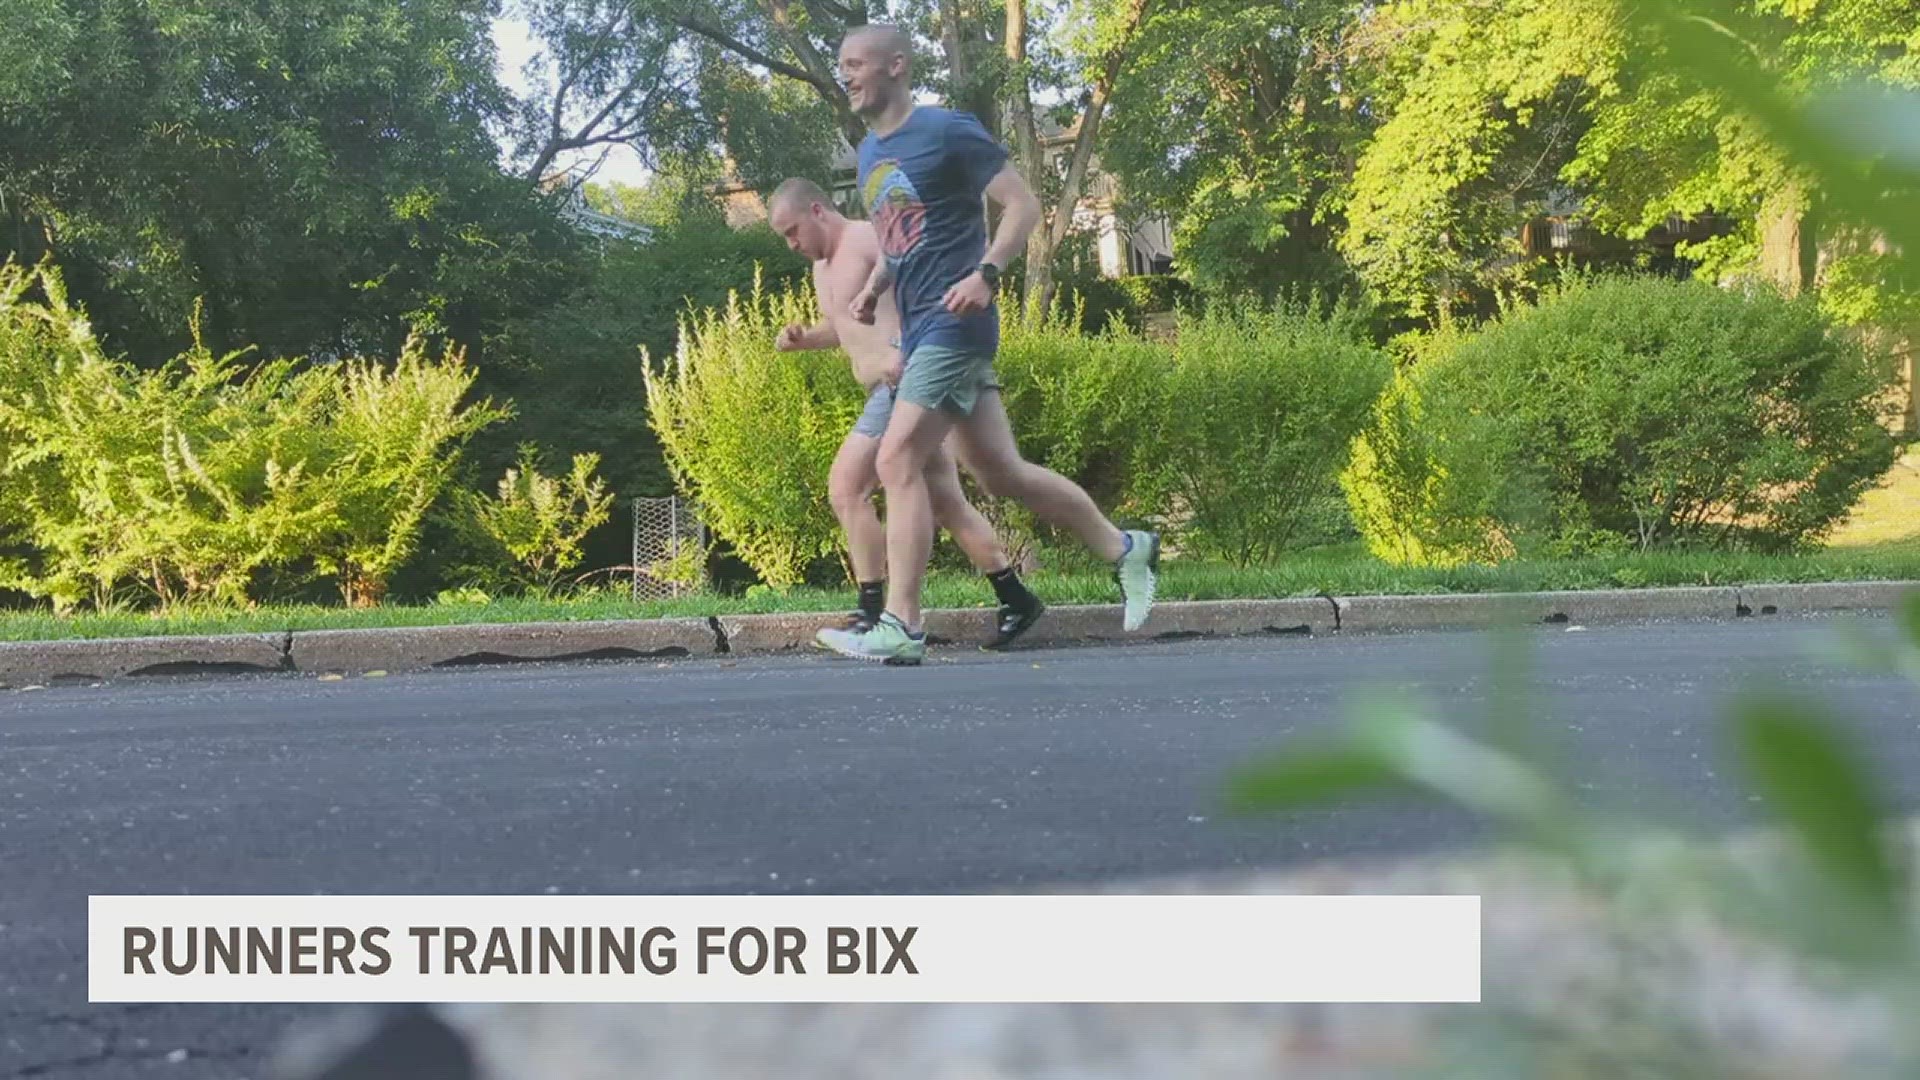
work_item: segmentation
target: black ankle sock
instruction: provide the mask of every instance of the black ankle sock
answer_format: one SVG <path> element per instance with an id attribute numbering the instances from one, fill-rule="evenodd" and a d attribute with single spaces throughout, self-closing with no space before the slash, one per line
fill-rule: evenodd
<path id="1" fill-rule="evenodd" d="M 878 620 L 884 609 L 885 586 L 883 581 L 877 582 L 863 582 L 858 585 L 858 605 L 860 613 L 874 621 Z"/>
<path id="2" fill-rule="evenodd" d="M 1004 605 L 1019 607 L 1030 606 L 1036 598 L 1019 578 L 1017 571 L 1014 567 L 1009 567 L 1001 571 L 988 574 L 987 578 L 993 588 L 999 602 Z"/>

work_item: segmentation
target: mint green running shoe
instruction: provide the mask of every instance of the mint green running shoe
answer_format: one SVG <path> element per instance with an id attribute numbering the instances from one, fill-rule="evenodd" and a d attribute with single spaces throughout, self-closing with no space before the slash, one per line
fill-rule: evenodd
<path id="1" fill-rule="evenodd" d="M 917 637 L 910 634 L 904 624 L 892 614 L 884 614 L 872 628 L 864 631 L 841 629 L 823 629 L 816 636 L 816 642 L 823 647 L 850 658 L 881 662 L 890 666 L 918 666 L 926 657 L 926 640 L 924 635 Z"/>
<path id="2" fill-rule="evenodd" d="M 1121 589 L 1123 601 L 1123 629 L 1128 632 L 1136 631 L 1146 623 L 1154 603 L 1161 541 L 1156 534 L 1139 531 L 1127 531 L 1128 548 L 1117 564 L 1115 578 Z"/>

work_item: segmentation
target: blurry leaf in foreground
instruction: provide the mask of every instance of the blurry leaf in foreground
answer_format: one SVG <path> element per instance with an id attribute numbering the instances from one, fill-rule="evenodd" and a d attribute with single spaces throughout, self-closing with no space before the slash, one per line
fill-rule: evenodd
<path id="1" fill-rule="evenodd" d="M 1757 788 L 1802 843 L 1813 862 L 1864 903 L 1869 913 L 1892 921 L 1902 903 L 1902 884 L 1881 832 L 1881 807 L 1865 768 L 1817 706 L 1782 697 L 1749 695 L 1735 707 L 1736 732 Z"/>
<path id="2" fill-rule="evenodd" d="M 1920 170 L 1910 162 L 1913 120 L 1908 113 L 1910 95 L 1891 89 L 1815 91 L 1812 105 L 1782 83 L 1778 72 L 1768 67 L 1762 50 L 1740 34 L 1756 25 L 1733 0 L 1630 0 L 1629 8 L 1636 21 L 1660 34 L 1691 78 L 1712 91 L 1724 94 L 1744 113 L 1761 124 L 1776 145 L 1817 178 L 1829 208 L 1883 230 L 1899 260 L 1909 267 L 1920 254 L 1920 215 L 1913 212 L 1914 188 L 1920 181 Z M 1870 117 L 1854 117 L 1844 124 L 1832 123 L 1833 115 L 1870 94 L 1875 117 L 1899 117 L 1890 129 L 1879 128 Z"/>
<path id="3" fill-rule="evenodd" d="M 1915 594 L 1895 616 L 1903 631 L 1890 636 L 1882 634 L 1876 624 L 1857 617 L 1836 619 L 1832 634 L 1824 640 L 1818 651 L 1823 659 L 1871 673 L 1902 675 L 1920 687 L 1920 594 Z"/>
<path id="4" fill-rule="evenodd" d="M 1227 797 L 1230 808 L 1240 811 L 1272 811 L 1309 806 L 1361 792 L 1374 792 L 1398 786 L 1396 774 L 1376 754 L 1350 743 L 1336 743 L 1288 753 L 1237 770 L 1228 781 Z"/>
<path id="5" fill-rule="evenodd" d="M 1364 714 L 1360 726 L 1361 742 L 1391 767 L 1396 774 L 1510 830 L 1526 834 L 1550 847 L 1562 848 L 1575 838 L 1570 810 L 1554 786 L 1527 761 L 1474 740 L 1442 724 L 1406 712 L 1377 707 Z"/>
<path id="6" fill-rule="evenodd" d="M 1902 171 L 1920 173 L 1920 92 L 1870 84 L 1852 84 L 1814 96 L 1809 106 L 1810 118 L 1860 161 L 1879 159 Z"/>

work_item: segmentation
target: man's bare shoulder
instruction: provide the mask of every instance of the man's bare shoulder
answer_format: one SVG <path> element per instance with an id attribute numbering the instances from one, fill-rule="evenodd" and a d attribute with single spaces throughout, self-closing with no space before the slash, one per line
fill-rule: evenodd
<path id="1" fill-rule="evenodd" d="M 848 222 L 847 237 L 861 255 L 870 254 L 880 249 L 877 232 L 871 222 L 861 220 Z"/>
<path id="2" fill-rule="evenodd" d="M 849 221 L 839 243 L 831 258 L 832 263 L 836 266 L 858 266 L 872 261 L 879 252 L 878 237 L 870 223 L 862 221 Z"/>

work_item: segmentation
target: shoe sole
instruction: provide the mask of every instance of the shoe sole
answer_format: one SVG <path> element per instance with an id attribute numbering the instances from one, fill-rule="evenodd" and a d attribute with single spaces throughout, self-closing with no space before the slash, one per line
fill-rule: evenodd
<path id="1" fill-rule="evenodd" d="M 848 659 L 870 663 L 879 663 L 885 666 L 897 667 L 920 666 L 925 657 L 876 656 L 842 651 L 831 646 L 815 641 L 815 646 L 833 655 Z"/>
<path id="2" fill-rule="evenodd" d="M 1147 534 L 1151 547 L 1147 561 L 1148 570 L 1157 578 L 1160 566 L 1161 544 L 1158 534 Z M 1149 619 L 1157 598 L 1149 600 L 1138 624 L 1130 628 L 1122 626 L 1128 632 L 1133 632 L 1143 628 Z"/>

